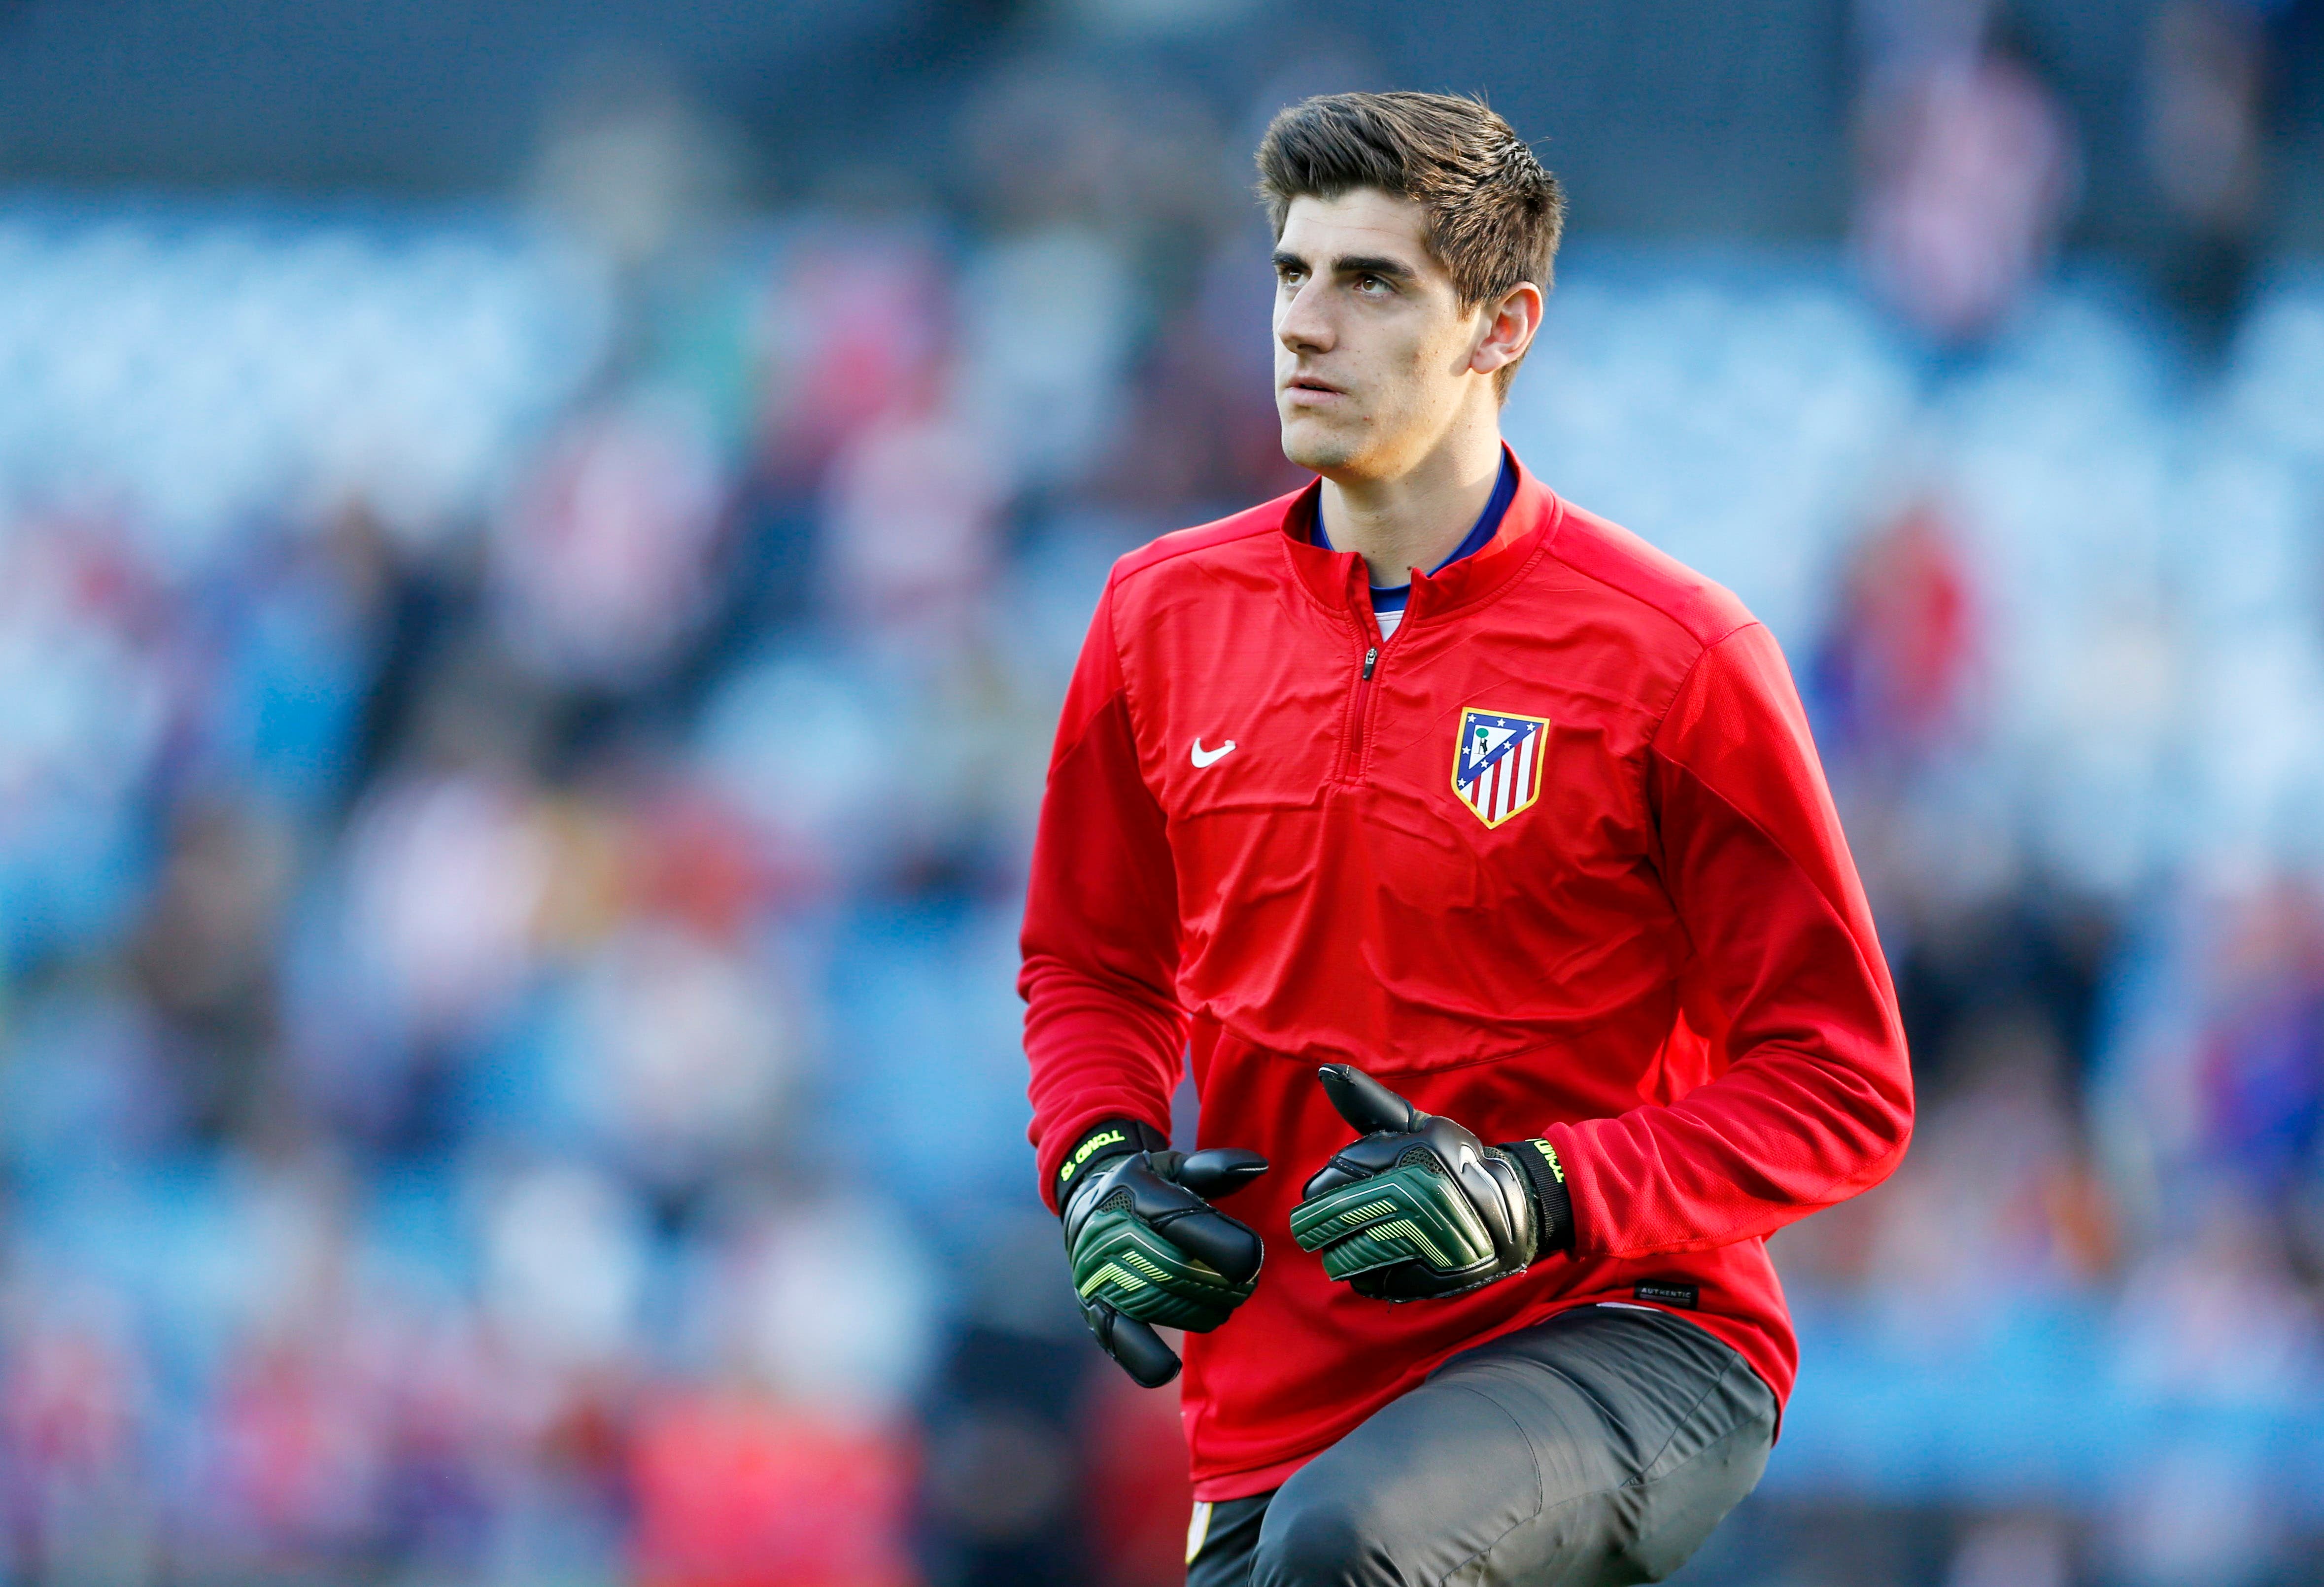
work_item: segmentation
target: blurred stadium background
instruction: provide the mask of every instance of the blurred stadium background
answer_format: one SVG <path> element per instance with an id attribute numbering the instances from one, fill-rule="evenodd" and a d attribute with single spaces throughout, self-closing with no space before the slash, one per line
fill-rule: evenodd
<path id="1" fill-rule="evenodd" d="M 1174 1580 L 1186 1506 L 1171 1396 L 1140 1396 L 1077 1336 L 1050 1219 L 1033 1204 L 1011 975 L 1023 867 L 1056 701 L 1110 558 L 1148 537 L 1288 488 L 1268 395 L 1266 235 L 1245 190 L 1256 133 L 1290 98 L 1350 86 L 1485 89 L 1570 183 L 1572 243 L 1507 428 L 1547 480 L 1732 585 L 1783 639 L 1810 704 L 1904 995 L 1923 1103 L 1914 1154 L 1888 1186 L 1777 1238 L 1806 1362 L 1766 1482 L 1681 1579 L 1707 1587 L 2240 1587 L 2324 1582 L 2324 15 L 2310 0 L 1632 0 L 1628 5 L 1271 5 L 1250 0 L 570 0 L 469 8 L 406 0 L 6 0 L 0 39 L 0 1582 L 1145 1587 Z M 945 1196 L 899 1196 L 905 1158 L 948 1164 Z"/>

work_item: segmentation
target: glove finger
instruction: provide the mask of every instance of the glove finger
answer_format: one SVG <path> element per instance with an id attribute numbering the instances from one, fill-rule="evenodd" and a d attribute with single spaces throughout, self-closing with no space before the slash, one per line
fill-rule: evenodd
<path id="1" fill-rule="evenodd" d="M 1410 1133 L 1372 1133 L 1354 1140 L 1340 1149 L 1303 1187 L 1303 1199 L 1312 1199 L 1352 1184 L 1389 1172 L 1413 1147 L 1427 1145 L 1425 1137 Z"/>
<path id="2" fill-rule="evenodd" d="M 1395 1267 L 1409 1268 L 1416 1265 L 1407 1250 L 1394 1243 L 1352 1237 L 1328 1247 L 1319 1253 L 1327 1278 L 1336 1282 L 1351 1282 L 1370 1274 Z"/>
<path id="3" fill-rule="evenodd" d="M 1349 1288 L 1370 1298 L 1393 1302 L 1445 1298 L 1471 1293 L 1501 1276 L 1489 1270 L 1462 1275 L 1442 1275 L 1417 1262 L 1407 1262 L 1371 1269 L 1349 1279 Z"/>
<path id="4" fill-rule="evenodd" d="M 1288 1223 L 1296 1241 L 1306 1251 L 1315 1252 L 1360 1228 L 1362 1219 L 1342 1220 L 1342 1214 L 1364 1204 L 1368 1197 L 1350 1195 L 1358 1182 L 1343 1183 L 1318 1191 L 1315 1181 L 1311 1181 L 1307 1195 L 1292 1209 Z"/>
<path id="5" fill-rule="evenodd" d="M 1191 1333 L 1209 1333 L 1231 1319 L 1233 1311 L 1226 1307 L 1213 1307 L 1196 1312 L 1189 1313 L 1181 1326 L 1185 1332 Z"/>
<path id="6" fill-rule="evenodd" d="M 1328 1278 L 1345 1281 L 1364 1273 L 1388 1269 L 1409 1269 L 1416 1273 L 1462 1271 L 1462 1267 L 1444 1250 L 1446 1232 L 1440 1228 L 1425 1228 L 1417 1218 L 1395 1219 L 1344 1236 L 1324 1246 L 1319 1252 Z"/>
<path id="7" fill-rule="evenodd" d="M 1206 1207 L 1155 1223 L 1156 1232 L 1191 1256 L 1211 1267 L 1231 1284 L 1241 1284 L 1258 1273 L 1264 1253 L 1259 1238 L 1250 1227 Z"/>
<path id="8" fill-rule="evenodd" d="M 1263 1156 L 1240 1149 L 1209 1149 L 1186 1156 L 1175 1176 L 1180 1185 L 1207 1200 L 1231 1195 L 1267 1171 L 1268 1165 Z"/>
<path id="9" fill-rule="evenodd" d="M 1375 1176 L 1347 1181 L 1311 1194 L 1293 1207 L 1288 1223 L 1296 1242 L 1311 1253 L 1352 1235 L 1394 1209 L 1405 1207 L 1409 1200 L 1406 1188 L 1395 1176 Z"/>
<path id="10" fill-rule="evenodd" d="M 1093 1306 L 1092 1330 L 1110 1356 L 1141 1387 L 1151 1389 L 1164 1386 L 1178 1375 L 1183 1363 L 1149 1324 L 1122 1315 L 1101 1303 Z"/>
<path id="11" fill-rule="evenodd" d="M 1327 1269 L 1336 1278 L 1410 1257 L 1440 1272 L 1462 1272 L 1496 1254 L 1489 1232 L 1450 1178 L 1417 1164 L 1341 1187 L 1294 1207 L 1289 1222 L 1295 1238 L 1305 1250 L 1326 1252 Z"/>
<path id="12" fill-rule="evenodd" d="M 1350 1289 L 1370 1299 L 1392 1302 L 1434 1297 L 1443 1292 L 1443 1282 L 1415 1262 L 1403 1262 L 1393 1266 L 1370 1269 L 1349 1279 Z"/>
<path id="13" fill-rule="evenodd" d="M 1331 1102 L 1342 1119 L 1360 1133 L 1416 1130 L 1425 1116 L 1403 1098 L 1351 1065 L 1333 1064 L 1321 1066 L 1318 1075 Z"/>

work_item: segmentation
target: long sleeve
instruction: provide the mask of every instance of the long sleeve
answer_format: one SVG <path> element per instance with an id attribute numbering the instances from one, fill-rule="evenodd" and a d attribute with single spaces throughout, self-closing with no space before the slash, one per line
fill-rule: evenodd
<path id="1" fill-rule="evenodd" d="M 1879 1183 L 1903 1157 L 1914 1112 L 1910 1070 L 1893 987 L 1794 687 L 1774 638 L 1752 623 L 1708 648 L 1688 675 L 1651 743 L 1646 787 L 1657 826 L 1661 875 L 1693 949 L 1683 977 L 1685 1023 L 1710 1047 L 1715 1077 L 1666 1105 L 1645 1105 L 1613 1117 L 1554 1126 L 1546 1133 L 1567 1164 L 1581 1255 L 1634 1257 L 1710 1249 L 1762 1235 Z"/>
<path id="2" fill-rule="evenodd" d="M 1092 623 L 1065 700 L 1049 768 L 1031 866 L 1019 989 L 1027 1004 L 1025 1038 L 1041 1194 L 1049 1198 L 1063 1155 L 1088 1127 L 1108 1118 L 1131 1118 L 1167 1131 L 1170 1097 L 1180 1072 L 1187 1024 L 1176 996 L 1179 920 L 1175 872 L 1161 811 L 1141 774 L 1112 630 L 1112 588 L 1110 584 Z"/>

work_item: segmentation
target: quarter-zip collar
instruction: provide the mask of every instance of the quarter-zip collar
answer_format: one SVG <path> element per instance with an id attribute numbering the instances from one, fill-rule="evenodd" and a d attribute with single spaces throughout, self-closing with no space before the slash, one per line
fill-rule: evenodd
<path id="1" fill-rule="evenodd" d="M 1519 573 L 1554 540 L 1564 516 L 1562 501 L 1525 467 L 1504 441 L 1503 459 L 1517 471 L 1517 489 L 1493 539 L 1483 548 L 1428 575 L 1415 568 L 1404 623 L 1406 627 L 1474 604 L 1499 590 Z M 1314 599 L 1330 610 L 1349 614 L 1364 628 L 1371 625 L 1369 572 L 1360 554 L 1328 549 L 1312 543 L 1311 528 L 1319 506 L 1322 482 L 1319 478 L 1287 500 L 1278 535 L 1295 577 Z"/>

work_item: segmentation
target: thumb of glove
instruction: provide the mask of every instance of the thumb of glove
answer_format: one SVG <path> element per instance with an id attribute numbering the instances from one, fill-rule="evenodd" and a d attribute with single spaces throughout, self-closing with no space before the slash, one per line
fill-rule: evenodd
<path id="1" fill-rule="evenodd" d="M 1331 1102 L 1342 1119 L 1360 1133 L 1406 1132 L 1417 1130 L 1426 1117 L 1403 1098 L 1351 1065 L 1333 1064 L 1321 1066 L 1318 1075 Z"/>
<path id="2" fill-rule="evenodd" d="M 1261 1155 L 1242 1149 L 1215 1148 L 1191 1153 L 1181 1161 L 1174 1176 L 1177 1183 L 1207 1200 L 1213 1200 L 1234 1193 L 1268 1170 L 1268 1164 Z"/>
<path id="3" fill-rule="evenodd" d="M 1150 1171 L 1176 1189 L 1145 1197 L 1138 1208 L 1156 1232 L 1233 1283 L 1246 1282 L 1259 1271 L 1264 1253 L 1261 1240 L 1249 1226 L 1211 1207 L 1207 1197 L 1237 1190 L 1268 1167 L 1263 1157 L 1240 1149 L 1213 1149 L 1182 1157 L 1174 1152 L 1149 1154 Z M 1135 1168 L 1127 1176 L 1133 1186 L 1138 1181 Z"/>

